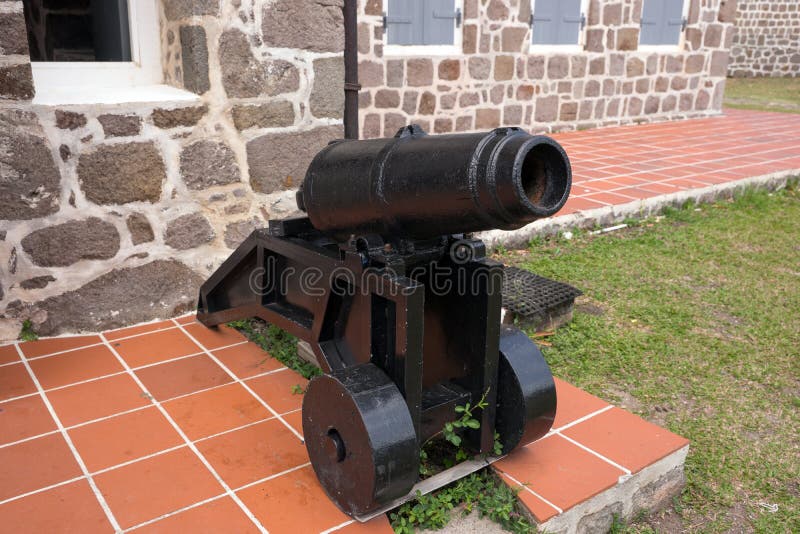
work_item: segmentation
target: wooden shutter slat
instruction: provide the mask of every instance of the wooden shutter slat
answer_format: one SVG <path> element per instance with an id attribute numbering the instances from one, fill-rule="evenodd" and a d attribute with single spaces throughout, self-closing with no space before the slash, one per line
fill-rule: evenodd
<path id="1" fill-rule="evenodd" d="M 423 17 L 423 44 L 430 45 L 450 45 L 454 44 L 455 21 L 456 17 L 455 4 L 455 0 L 424 0 L 421 2 L 424 6 Z"/>

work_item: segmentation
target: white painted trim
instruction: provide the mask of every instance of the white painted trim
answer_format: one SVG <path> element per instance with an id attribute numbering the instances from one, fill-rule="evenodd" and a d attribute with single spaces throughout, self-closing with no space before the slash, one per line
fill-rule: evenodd
<path id="1" fill-rule="evenodd" d="M 529 25 L 530 37 L 529 41 L 530 47 L 529 53 L 533 54 L 542 53 L 560 52 L 565 53 L 583 52 L 585 41 L 586 27 L 588 27 L 589 10 L 589 0 L 581 0 L 579 11 L 579 15 L 582 14 L 586 17 L 587 24 L 579 30 L 578 41 L 576 44 L 534 44 L 533 39 L 534 25 Z M 528 0 L 530 4 L 531 17 L 535 12 L 535 0 Z"/>
<path id="2" fill-rule="evenodd" d="M 657 53 L 677 53 L 681 52 L 682 48 L 683 40 L 683 33 L 682 31 L 680 40 L 680 44 L 645 45 L 639 44 L 638 47 L 638 51 L 642 52 Z"/>
<path id="3" fill-rule="evenodd" d="M 655 45 L 644 45 L 639 42 L 638 45 L 638 50 L 645 52 L 672 53 L 679 53 L 684 48 L 686 30 L 684 29 L 679 34 L 679 38 L 677 43 L 667 43 Z M 683 0 L 682 18 L 688 19 L 690 5 L 692 1 L 701 1 L 699 0 Z M 644 8 L 644 3 L 648 0 L 644 0 L 641 4 L 641 12 L 639 13 L 640 23 Z M 639 41 L 641 41 L 641 24 L 640 26 Z"/>
<path id="4" fill-rule="evenodd" d="M 34 104 L 51 106 L 60 105 L 110 104 L 160 102 L 188 102 L 200 100 L 198 95 L 185 90 L 163 84 L 153 85 L 132 85 L 119 87 L 73 86 L 49 86 L 41 91 L 37 81 L 36 97 L 32 100 Z M 74 75 L 67 72 L 63 75 L 70 78 Z"/>
<path id="5" fill-rule="evenodd" d="M 432 56 L 443 56 L 462 55 L 463 51 L 464 0 L 454 0 L 454 9 L 461 9 L 462 13 L 462 17 L 461 24 L 454 28 L 454 43 L 451 45 L 396 45 L 388 44 L 388 31 L 383 31 L 383 36 L 384 44 L 383 53 L 385 57 Z M 388 2 L 391 0 L 383 0 L 383 12 L 388 13 Z"/>
<path id="6" fill-rule="evenodd" d="M 92 92 L 99 88 L 128 88 L 136 86 L 157 86 L 163 82 L 163 76 L 161 62 L 159 18 L 156 0 L 128 0 L 129 27 L 131 43 L 132 62 L 32 62 L 33 77 L 38 100 L 42 103 L 54 100 L 53 93 L 64 93 L 81 91 L 90 93 L 83 96 L 84 103 L 94 103 Z"/>

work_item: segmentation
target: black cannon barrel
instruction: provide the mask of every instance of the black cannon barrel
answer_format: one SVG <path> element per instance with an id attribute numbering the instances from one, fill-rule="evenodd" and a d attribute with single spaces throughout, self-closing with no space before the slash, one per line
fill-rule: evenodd
<path id="1" fill-rule="evenodd" d="M 388 236 L 422 239 L 443 235 L 495 229 L 516 229 L 535 220 L 553 215 L 566 203 L 571 185 L 571 168 L 566 152 L 557 142 L 547 136 L 532 136 L 517 128 L 499 128 L 487 133 L 428 135 L 417 125 L 401 128 L 394 138 L 335 141 L 322 150 L 311 162 L 298 197 L 298 207 L 305 211 L 316 229 L 339 238 L 355 234 L 371 233 Z"/>

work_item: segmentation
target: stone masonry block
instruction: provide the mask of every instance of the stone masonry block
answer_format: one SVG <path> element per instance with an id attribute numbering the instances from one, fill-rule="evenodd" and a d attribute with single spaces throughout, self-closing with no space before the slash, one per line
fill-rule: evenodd
<path id="1" fill-rule="evenodd" d="M 342 12 L 343 0 L 275 0 L 265 4 L 262 20 L 262 33 L 264 42 L 267 46 L 308 50 L 315 52 L 342 52 L 344 48 L 343 13 Z"/>
<path id="2" fill-rule="evenodd" d="M 208 57 L 208 49 L 205 29 L 201 26 L 181 26 L 179 31 L 181 46 L 181 52 L 184 87 L 188 90 L 197 94 L 203 94 L 210 89 Z"/>

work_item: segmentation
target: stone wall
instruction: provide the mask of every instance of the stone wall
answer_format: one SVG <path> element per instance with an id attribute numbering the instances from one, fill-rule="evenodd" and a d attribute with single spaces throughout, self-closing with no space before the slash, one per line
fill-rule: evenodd
<path id="1" fill-rule="evenodd" d="M 342 137 L 343 38 L 341 0 L 160 0 L 160 33 L 164 82 L 195 94 L 196 100 L 100 105 L 47 106 L 31 103 L 34 92 L 21 0 L 0 0 L 0 340 L 15 337 L 26 318 L 40 334 L 104 329 L 175 314 L 194 307 L 198 286 L 253 229 L 295 211 L 294 193 L 312 156 L 332 138 Z M 529 50 L 529 0 L 465 0 L 462 55 L 451 57 L 383 57 L 382 1 L 364 0 L 359 7 L 362 136 L 390 135 L 411 120 L 435 132 L 487 129 L 504 123 L 539 131 L 705 115 L 719 111 L 733 24 L 717 0 L 693 0 L 684 45 L 672 53 L 649 53 L 637 49 L 641 0 L 590 1 L 585 51 L 542 55 Z"/>
<path id="2" fill-rule="evenodd" d="M 729 76 L 738 77 L 759 77 L 763 76 L 776 77 L 797 77 L 800 73 L 800 3 L 796 0 L 739 0 L 736 18 L 736 29 L 731 50 L 731 59 L 728 72 Z"/>
<path id="3" fill-rule="evenodd" d="M 550 131 L 706 115 L 720 112 L 729 50 L 733 34 L 733 15 L 736 0 L 691 0 L 685 38 L 676 50 L 655 52 L 638 49 L 642 0 L 589 1 L 584 49 L 570 53 L 544 52 L 530 45 L 531 31 L 528 25 L 531 6 L 530 0 L 464 0 L 463 55 L 455 57 L 390 57 L 385 55 L 380 0 L 367 0 L 359 29 L 362 127 L 364 137 L 390 135 L 408 121 L 419 122 L 426 130 L 440 133 L 514 125 L 537 131 Z"/>
<path id="4" fill-rule="evenodd" d="M 311 157 L 332 138 L 342 137 L 343 81 L 341 0 L 162 0 L 160 28 L 166 82 L 197 94 L 195 102 L 164 102 L 54 107 L 32 104 L 33 89 L 22 2 L 0 0 L 0 340 L 16 337 L 23 319 L 31 319 L 35 330 L 46 335 L 69 331 L 96 330 L 173 315 L 194 307 L 200 282 L 217 267 L 248 233 L 268 219 L 295 212 L 294 192 Z"/>

